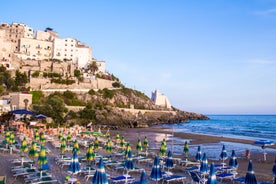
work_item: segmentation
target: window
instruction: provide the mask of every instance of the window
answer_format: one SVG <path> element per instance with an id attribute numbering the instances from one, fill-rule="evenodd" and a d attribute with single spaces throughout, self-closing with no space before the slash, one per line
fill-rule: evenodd
<path id="1" fill-rule="evenodd" d="M 67 39 L 64 41 L 67 42 Z"/>

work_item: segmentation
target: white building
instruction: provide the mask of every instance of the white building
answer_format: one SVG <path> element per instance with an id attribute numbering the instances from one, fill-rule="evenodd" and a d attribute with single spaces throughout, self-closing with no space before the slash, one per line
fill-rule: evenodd
<path id="1" fill-rule="evenodd" d="M 156 91 L 152 92 L 152 96 L 151 98 L 155 104 L 156 105 L 170 109 L 171 109 L 171 105 L 167 97 L 159 92 L 160 91 L 154 90 Z"/>
<path id="2" fill-rule="evenodd" d="M 92 51 L 91 47 L 87 46 L 88 45 L 83 44 L 80 42 L 78 42 L 76 47 L 75 58 L 76 59 L 75 62 L 77 64 L 78 68 L 84 68 L 90 60 L 92 55 Z"/>

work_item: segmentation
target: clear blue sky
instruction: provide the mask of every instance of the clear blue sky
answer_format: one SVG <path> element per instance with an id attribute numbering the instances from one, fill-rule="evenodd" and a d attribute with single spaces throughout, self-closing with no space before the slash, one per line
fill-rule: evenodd
<path id="1" fill-rule="evenodd" d="M 93 56 L 99 60 L 105 60 L 109 72 L 120 78 L 121 82 L 128 87 L 142 91 L 150 97 L 153 90 L 158 89 L 168 97 L 173 106 L 183 110 L 209 114 L 276 114 L 276 0 L 214 0 L 208 1 L 202 0 L 89 0 L 67 1 L 63 0 L 33 1 L 12 0 L 14 1 L 0 1 L 0 22 L 18 22 L 27 24 L 35 29 L 43 30 L 47 27 L 53 28 L 62 38 L 73 37 L 91 46 L 93 50 Z"/>

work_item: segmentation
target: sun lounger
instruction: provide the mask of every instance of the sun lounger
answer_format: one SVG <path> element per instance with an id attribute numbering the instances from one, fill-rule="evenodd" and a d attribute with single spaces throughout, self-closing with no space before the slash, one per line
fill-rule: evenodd
<path id="1" fill-rule="evenodd" d="M 39 180 L 33 181 L 32 180 L 31 184 L 41 184 L 44 183 L 42 184 L 47 183 L 57 183 L 58 182 L 55 178 L 49 177 L 45 177 L 41 178 L 37 179 Z"/>
<path id="2" fill-rule="evenodd" d="M 168 171 L 162 171 L 161 173 L 163 178 L 165 178 L 173 175 L 173 173 Z"/>
<path id="3" fill-rule="evenodd" d="M 221 174 L 217 174 L 216 177 L 219 178 L 217 179 L 221 181 L 225 179 L 232 180 L 233 180 L 234 174 L 230 173 L 219 173 Z"/>
<path id="4" fill-rule="evenodd" d="M 233 180 L 233 183 L 244 183 L 245 181 L 245 177 L 242 176 L 242 177 L 233 178 L 232 182 Z"/>
<path id="5" fill-rule="evenodd" d="M 145 170 L 141 168 L 135 168 L 133 169 L 126 169 L 127 174 L 128 173 L 133 172 L 141 172 Z"/>
<path id="6" fill-rule="evenodd" d="M 185 182 L 183 181 L 187 178 L 184 176 L 176 175 L 173 175 L 163 178 L 163 182 L 161 183 L 167 182 L 168 183 L 172 181 L 182 181 L 183 184 Z"/>
<path id="7" fill-rule="evenodd" d="M 16 179 L 18 176 L 22 176 L 30 174 L 37 172 L 37 170 L 35 169 L 27 169 L 23 170 L 19 170 L 13 175 Z"/>
<path id="8" fill-rule="evenodd" d="M 207 182 L 207 179 L 206 178 L 202 178 L 195 172 L 189 172 L 189 174 L 191 177 L 193 181 L 194 182 L 199 184 L 203 184 Z"/>
<path id="9" fill-rule="evenodd" d="M 109 179 L 111 180 L 111 183 L 119 183 L 117 182 L 131 183 L 135 181 L 135 179 L 129 175 L 123 175 Z"/>

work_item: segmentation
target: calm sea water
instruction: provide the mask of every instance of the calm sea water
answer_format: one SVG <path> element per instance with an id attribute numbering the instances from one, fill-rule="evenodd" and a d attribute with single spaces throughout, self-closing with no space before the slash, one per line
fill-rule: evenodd
<path id="1" fill-rule="evenodd" d="M 239 138 L 249 140 L 255 140 L 264 139 L 271 140 L 276 142 L 276 115 L 209 115 L 210 120 L 194 120 L 187 122 L 189 123 L 159 125 L 160 126 L 166 128 L 171 128 L 175 132 L 182 132 L 221 136 L 235 138 Z M 263 152 L 260 146 L 256 145 L 250 145 L 238 143 L 224 142 L 209 144 L 200 144 L 203 148 L 204 152 L 208 153 L 208 156 L 218 159 L 219 155 L 218 153 L 221 151 L 222 145 L 225 145 L 228 150 L 234 149 L 239 155 L 243 154 L 245 149 L 249 149 L 253 151 Z M 177 153 L 182 153 L 184 143 L 186 140 L 174 138 L 174 145 L 173 150 Z M 191 145 L 190 153 L 196 155 L 197 145 Z M 270 148 L 266 148 L 266 151 L 275 154 L 276 150 Z M 156 148 L 159 148 L 159 145 L 156 145 Z"/>
<path id="2" fill-rule="evenodd" d="M 267 139 L 271 140 L 276 141 L 276 115 L 209 115 L 210 120 L 192 120 L 187 123 L 183 123 L 175 125 L 161 125 L 164 127 L 171 128 L 173 127 L 175 132 L 183 132 L 204 134 L 222 136 L 236 138 L 240 138 L 250 140 Z"/>

